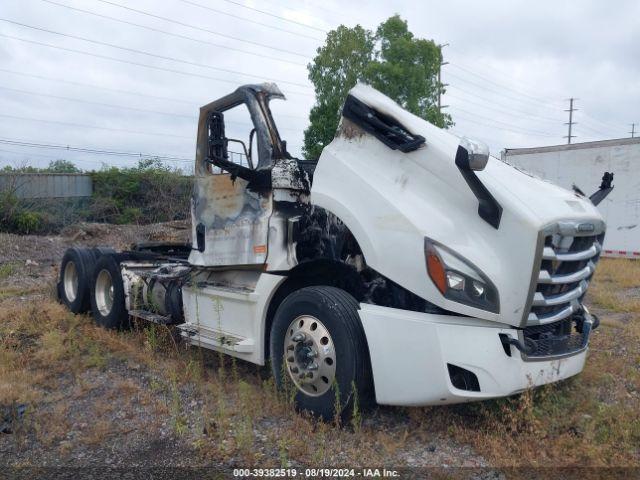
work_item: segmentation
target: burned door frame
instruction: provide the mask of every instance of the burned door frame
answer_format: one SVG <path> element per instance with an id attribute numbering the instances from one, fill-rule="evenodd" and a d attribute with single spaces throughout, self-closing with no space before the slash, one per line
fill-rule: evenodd
<path id="1" fill-rule="evenodd" d="M 189 259 L 191 264 L 203 266 L 238 266 L 262 268 L 266 261 L 268 253 L 269 220 L 273 212 L 274 204 L 271 183 L 271 170 L 276 159 L 288 156 L 285 146 L 280 138 L 269 108 L 269 101 L 274 98 L 284 99 L 284 94 L 273 84 L 242 86 L 232 93 L 201 108 L 199 116 L 194 186 L 191 204 L 193 249 Z M 211 112 L 224 112 L 243 104 L 247 106 L 254 127 L 257 146 L 257 162 L 253 159 L 254 166 L 252 170 L 245 168 L 238 172 L 222 163 L 217 163 L 210 157 L 208 117 Z M 211 165 L 223 166 L 221 174 L 212 172 Z"/>

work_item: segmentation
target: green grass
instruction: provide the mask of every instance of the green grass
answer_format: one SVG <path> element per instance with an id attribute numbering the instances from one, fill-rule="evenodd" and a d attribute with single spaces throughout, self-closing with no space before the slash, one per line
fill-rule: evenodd
<path id="1" fill-rule="evenodd" d="M 20 272 L 21 263 L 17 262 L 6 262 L 0 265 L 0 280 L 5 279 L 16 274 Z"/>

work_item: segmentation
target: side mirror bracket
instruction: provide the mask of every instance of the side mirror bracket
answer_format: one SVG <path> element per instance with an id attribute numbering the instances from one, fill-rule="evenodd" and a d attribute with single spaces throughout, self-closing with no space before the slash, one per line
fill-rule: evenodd
<path id="1" fill-rule="evenodd" d="M 496 229 L 498 229 L 500 224 L 503 208 L 493 196 L 478 177 L 475 172 L 484 169 L 488 163 L 489 153 L 488 147 L 481 142 L 471 140 L 463 136 L 456 154 L 455 163 L 469 187 L 478 200 L 478 215 L 484 220 Z"/>

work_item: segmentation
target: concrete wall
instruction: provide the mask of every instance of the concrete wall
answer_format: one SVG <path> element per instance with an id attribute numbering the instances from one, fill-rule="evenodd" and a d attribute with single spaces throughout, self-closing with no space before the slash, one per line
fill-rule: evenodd
<path id="1" fill-rule="evenodd" d="M 602 176 L 605 171 L 614 173 L 614 189 L 598 208 L 607 221 L 607 232 L 604 243 L 605 255 L 640 258 L 640 138 L 630 138 L 568 145 L 523 149 L 506 149 L 502 155 L 503 160 L 535 175 L 570 190 L 575 183 L 587 196 L 598 190 Z"/>
<path id="2" fill-rule="evenodd" d="M 86 174 L 52 174 L 48 173 L 20 174 L 0 174 L 0 192 L 12 191 L 18 198 L 26 199 L 43 198 L 63 198 L 86 197 L 91 196 L 93 189 L 91 176 Z"/>

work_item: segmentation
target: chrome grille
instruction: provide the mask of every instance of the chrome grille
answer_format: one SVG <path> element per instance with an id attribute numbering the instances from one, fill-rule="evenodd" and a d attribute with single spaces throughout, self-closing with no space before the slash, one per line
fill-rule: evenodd
<path id="1" fill-rule="evenodd" d="M 542 251 L 538 269 L 537 281 L 529 299 L 531 307 L 526 318 L 526 326 L 546 325 L 569 318 L 581 309 L 581 304 L 601 253 L 604 236 L 604 226 L 603 222 L 589 223 L 561 222 L 550 227 L 543 232 Z"/>

